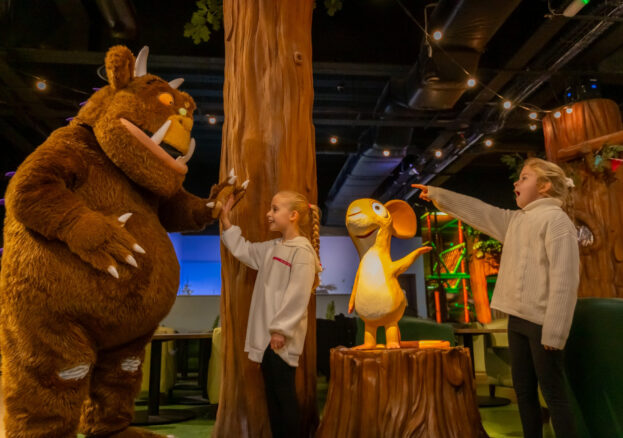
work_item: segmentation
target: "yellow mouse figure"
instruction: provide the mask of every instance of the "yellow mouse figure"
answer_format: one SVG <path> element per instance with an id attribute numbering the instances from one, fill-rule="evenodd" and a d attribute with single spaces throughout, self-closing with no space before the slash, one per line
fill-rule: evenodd
<path id="1" fill-rule="evenodd" d="M 385 326 L 387 348 L 400 348 L 400 335 L 398 323 L 404 312 L 406 305 L 405 295 L 396 278 L 401 274 L 421 255 L 430 251 L 432 247 L 422 247 L 395 261 L 391 261 L 390 248 L 392 235 L 402 239 L 413 238 L 417 229 L 417 220 L 413 209 L 403 200 L 392 200 L 383 205 L 375 199 L 357 199 L 349 205 L 346 215 L 346 225 L 348 232 L 356 247 L 360 257 L 360 264 L 356 274 L 349 305 L 349 314 L 355 309 L 365 324 L 364 344 L 353 348 L 360 349 L 376 348 L 376 333 L 379 326 Z"/>

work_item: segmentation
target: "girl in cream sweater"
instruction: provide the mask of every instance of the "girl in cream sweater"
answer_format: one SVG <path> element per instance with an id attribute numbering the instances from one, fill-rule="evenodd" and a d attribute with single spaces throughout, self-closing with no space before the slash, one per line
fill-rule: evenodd
<path id="1" fill-rule="evenodd" d="M 242 237 L 240 228 L 231 224 L 229 214 L 234 202 L 231 196 L 223 208 L 220 217 L 223 231 L 221 237 L 223 243 L 237 259 L 258 272 L 253 291 L 245 344 L 245 349 L 250 360 L 260 363 L 265 383 L 267 404 L 273 438 L 299 436 L 299 417 L 295 383 L 295 373 L 299 358 L 303 350 L 307 327 L 307 308 L 312 291 L 318 282 L 318 273 L 321 269 L 318 255 L 319 243 L 319 211 L 317 206 L 309 204 L 304 195 L 290 191 L 281 191 L 272 198 L 271 206 L 267 214 L 269 229 L 281 233 L 282 237 L 271 241 L 251 243 Z M 310 235 L 306 238 L 304 230 L 312 229 Z"/>
<path id="2" fill-rule="evenodd" d="M 542 438 L 542 423 L 537 388 L 539 384 L 550 411 L 553 424 L 557 437 L 573 438 L 577 435 L 566 387 L 563 366 L 563 351 L 570 329 L 577 298 L 579 279 L 579 252 L 576 229 L 568 216 L 561 208 L 574 184 L 556 164 L 532 157 L 526 161 L 515 187 L 516 202 L 520 210 L 507 210 L 491 206 L 479 200 L 436 187 L 415 185 L 422 190 L 420 197 L 425 200 L 432 200 L 438 208 L 495 238 L 504 244 L 498 276 L 490 307 L 509 314 L 508 333 L 513 382 L 517 397 L 524 436 Z"/>

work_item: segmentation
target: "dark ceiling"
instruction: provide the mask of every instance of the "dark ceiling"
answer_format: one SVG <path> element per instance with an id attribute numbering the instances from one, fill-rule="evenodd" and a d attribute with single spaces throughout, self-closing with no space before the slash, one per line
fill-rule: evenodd
<path id="1" fill-rule="evenodd" d="M 430 19 L 448 23 L 448 39 L 453 25 L 442 7 L 426 1 L 403 1 L 406 12 L 397 0 L 343 0 L 343 9 L 331 17 L 317 0 L 312 29 L 315 101 L 313 117 L 316 130 L 319 204 L 326 207 L 330 224 L 341 221 L 338 200 L 344 186 L 353 181 L 354 165 L 368 151 L 387 148 L 395 161 L 372 187 L 357 191 L 385 200 L 392 197 L 417 201 L 409 184 L 419 182 L 443 185 L 506 207 L 513 207 L 509 171 L 499 160 L 503 153 L 543 153 L 542 131 L 529 131 L 527 113 L 524 109 L 503 110 L 497 92 L 517 103 L 550 109 L 564 104 L 567 87 L 575 90 L 590 79 L 596 79 L 602 95 L 623 103 L 623 9 L 620 1 L 591 1 L 574 20 L 562 17 L 548 18 L 548 2 L 539 0 L 517 0 L 493 31 L 471 73 L 480 81 L 475 87 L 461 90 L 451 108 L 410 105 L 407 101 L 417 95 L 404 92 L 423 83 L 423 34 L 407 12 L 423 24 L 426 4 Z M 106 84 L 98 75 L 107 47 L 119 43 L 128 45 L 135 53 L 144 45 L 150 45 L 149 71 L 168 79 L 185 77 L 183 88 L 195 98 L 199 109 L 193 131 L 200 147 L 191 161 L 186 187 L 195 194 L 206 195 L 218 176 L 223 108 L 222 96 L 224 53 L 222 30 L 213 33 L 210 42 L 197 45 L 183 35 L 183 28 L 195 9 L 195 1 L 111 0 L 6 0 L 0 4 L 0 138 L 2 142 L 1 171 L 11 171 L 55 128 L 63 126 L 95 88 Z M 112 6 L 125 13 L 126 29 L 112 28 L 103 11 Z M 489 15 L 493 1 L 475 0 L 454 3 L 475 5 Z M 440 47 L 459 60 L 464 55 L 450 43 Z M 554 12 L 563 11 L 570 1 L 550 0 Z M 34 87 L 37 77 L 45 79 L 49 86 L 44 93 Z M 215 115 L 219 123 L 210 126 L 205 115 Z M 489 149 L 482 143 L 486 137 L 495 141 Z M 329 143 L 331 135 L 339 137 L 336 145 Z M 435 72 L 444 82 L 444 71 Z"/>

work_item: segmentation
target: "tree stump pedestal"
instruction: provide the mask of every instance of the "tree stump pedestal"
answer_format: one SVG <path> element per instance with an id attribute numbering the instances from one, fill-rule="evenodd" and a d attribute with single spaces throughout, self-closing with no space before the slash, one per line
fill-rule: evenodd
<path id="1" fill-rule="evenodd" d="M 393 438 L 406 437 L 453 438 L 488 437 L 482 425 L 478 407 L 469 351 L 461 347 L 434 349 L 411 348 L 359 350 L 338 347 L 331 350 L 331 378 L 323 417 L 316 438 L 381 437 Z"/>

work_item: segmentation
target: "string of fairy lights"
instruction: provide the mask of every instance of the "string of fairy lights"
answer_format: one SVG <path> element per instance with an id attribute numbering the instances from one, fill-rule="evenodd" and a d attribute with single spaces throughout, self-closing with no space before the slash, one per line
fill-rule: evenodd
<path id="1" fill-rule="evenodd" d="M 426 10 L 425 13 L 425 25 L 423 26 L 413 15 L 407 7 L 403 4 L 401 0 L 396 0 L 397 3 L 424 35 L 426 44 L 429 49 L 429 56 L 432 56 L 432 45 L 442 53 L 466 75 L 466 88 L 472 88 L 479 86 L 486 90 L 498 99 L 503 110 L 508 111 L 518 108 L 526 111 L 529 119 L 528 128 L 532 131 L 536 131 L 538 128 L 537 122 L 541 120 L 543 114 L 550 114 L 557 119 L 561 117 L 564 111 L 566 114 L 570 114 L 574 111 L 571 105 L 557 109 L 549 110 L 530 104 L 522 102 L 514 102 L 490 87 L 485 83 L 480 81 L 438 43 L 443 40 L 443 31 L 435 29 L 429 32 Z M 493 140 L 487 137 L 482 143 L 487 147 L 493 146 Z M 441 158 L 442 154 L 439 150 L 434 152 L 437 158 Z"/>

